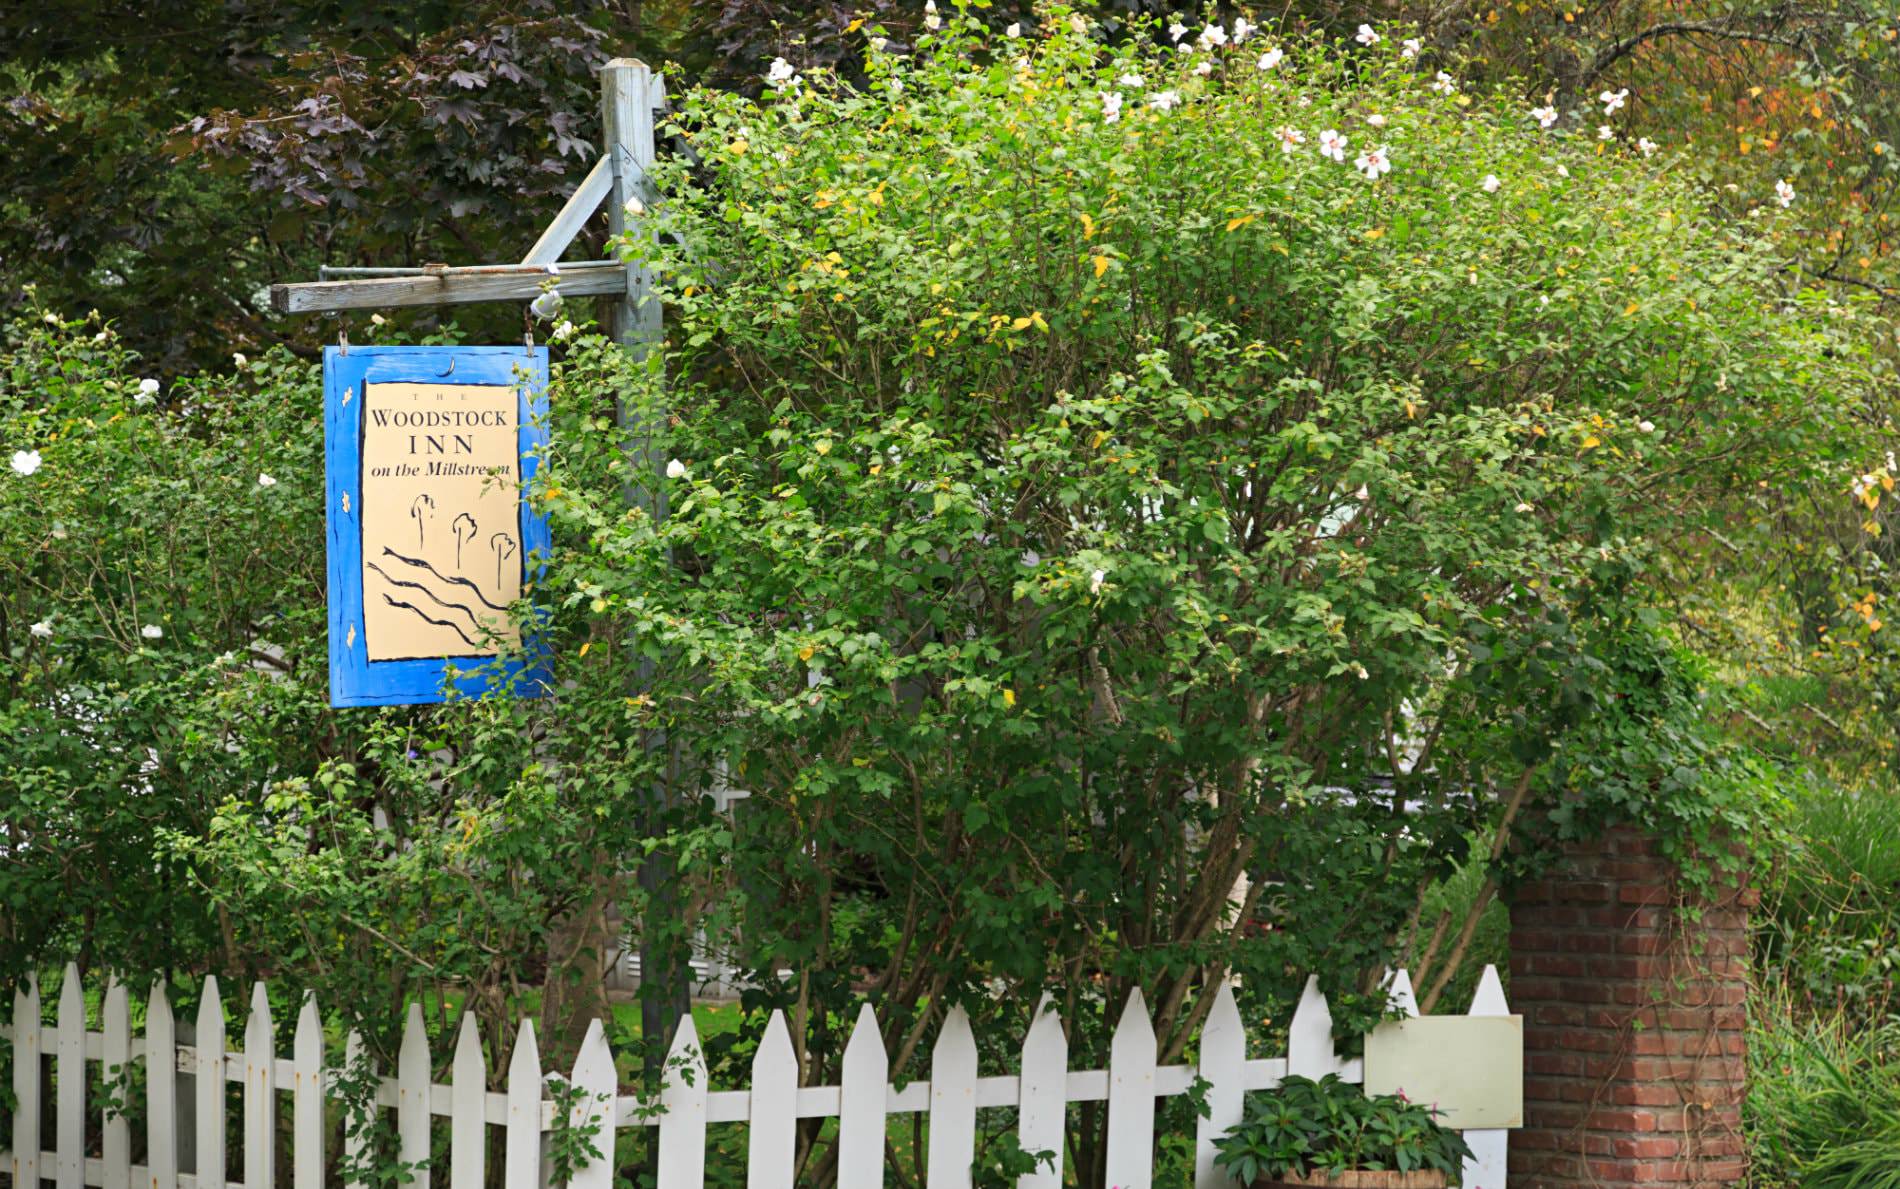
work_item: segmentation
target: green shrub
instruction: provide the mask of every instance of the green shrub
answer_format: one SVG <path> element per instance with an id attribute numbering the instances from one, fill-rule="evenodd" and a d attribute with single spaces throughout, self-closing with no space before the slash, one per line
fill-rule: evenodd
<path id="1" fill-rule="evenodd" d="M 1464 1161 L 1472 1153 L 1460 1134 L 1439 1126 L 1430 1110 L 1399 1095 L 1368 1096 L 1357 1087 L 1329 1074 L 1318 1081 L 1295 1075 L 1286 1077 L 1275 1091 L 1250 1096 L 1243 1120 L 1217 1141 L 1217 1164 L 1244 1185 L 1290 1173 L 1368 1171 L 1438 1171 L 1459 1185 Z"/>

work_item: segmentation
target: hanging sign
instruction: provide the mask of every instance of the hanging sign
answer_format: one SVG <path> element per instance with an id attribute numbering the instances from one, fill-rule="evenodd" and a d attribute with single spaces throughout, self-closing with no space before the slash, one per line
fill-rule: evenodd
<path id="1" fill-rule="evenodd" d="M 544 426 L 548 357 L 545 347 L 332 347 L 325 350 L 329 638 L 332 706 L 432 703 L 502 690 L 525 697 L 544 693 L 549 681 L 548 661 L 529 640 L 525 649 L 512 608 L 551 541 L 546 520 L 532 511 L 523 496 L 547 439 Z"/>

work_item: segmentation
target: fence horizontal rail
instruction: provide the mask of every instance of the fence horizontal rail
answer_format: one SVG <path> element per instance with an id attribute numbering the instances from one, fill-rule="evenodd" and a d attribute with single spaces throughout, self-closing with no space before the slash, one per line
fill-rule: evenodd
<path id="1" fill-rule="evenodd" d="M 753 1189 L 791 1189 L 798 1119 L 837 1118 L 838 1189 L 882 1189 L 888 1117 L 927 1114 L 929 1189 L 969 1189 L 976 1152 L 976 1111 L 1013 1107 L 1023 1150 L 1053 1153 L 1054 1162 L 1018 1179 L 1018 1189 L 1059 1189 L 1069 1104 L 1108 1103 L 1107 1183 L 1120 1189 L 1152 1189 L 1156 1101 L 1204 1086 L 1207 1114 L 1196 1123 L 1195 1189 L 1236 1189 L 1214 1163 L 1214 1140 L 1240 1119 L 1244 1093 L 1272 1088 L 1290 1073 L 1362 1081 L 1362 1062 L 1337 1057 L 1326 999 L 1311 979 L 1289 1026 L 1287 1055 L 1252 1059 L 1231 986 L 1221 987 L 1201 1032 L 1197 1064 L 1158 1065 L 1150 1015 L 1139 991 L 1132 993 L 1115 1028 L 1107 1070 L 1070 1070 L 1063 1024 L 1046 999 L 1039 1005 L 1014 1075 L 978 1076 L 975 1035 L 961 1007 L 947 1013 L 925 1079 L 892 1086 L 880 1028 L 868 1004 L 861 1010 L 846 1048 L 839 1086 L 803 1086 L 785 1017 L 772 1014 L 744 1089 L 711 1090 L 694 1023 L 681 1021 L 658 1097 L 619 1094 L 613 1056 L 599 1020 L 592 1023 L 568 1080 L 581 1092 L 565 1120 L 547 1088 L 531 1023 L 520 1024 L 503 1091 L 490 1090 L 478 1025 L 464 1014 L 445 1084 L 436 1082 L 419 1004 L 410 1006 L 393 1076 L 376 1075 L 375 1106 L 394 1111 L 399 1159 L 416 1165 L 412 1189 L 443 1179 L 449 1189 L 483 1189 L 493 1127 L 501 1129 L 505 1189 L 543 1189 L 548 1183 L 547 1134 L 563 1125 L 591 1128 L 599 1156 L 574 1172 L 571 1189 L 611 1189 L 614 1133 L 656 1127 L 658 1172 L 665 1189 L 699 1189 L 704 1185 L 707 1125 L 747 1123 L 747 1185 Z M 323 1027 L 314 998 L 303 1001 L 290 1059 L 276 1054 L 265 986 L 254 985 L 241 1049 L 228 1051 L 218 982 L 207 978 L 191 1040 L 181 1041 L 161 985 L 150 991 L 144 1036 L 132 1037 L 128 990 L 115 980 L 104 994 L 101 1031 L 88 1030 L 80 976 L 67 966 L 54 1023 L 44 1023 L 36 981 L 17 989 L 6 1034 L 14 1042 L 12 1147 L 0 1155 L 16 1189 L 133 1189 L 279 1189 L 277 1128 L 284 1095 L 290 1097 L 290 1189 L 325 1189 L 326 1110 L 338 1100 L 338 1069 L 326 1065 Z M 1467 1189 L 1504 1189 L 1505 1131 L 1468 1131 Z M 146 1161 L 132 1164 L 129 1113 L 110 1104 L 135 1062 L 145 1065 Z M 1486 969 L 1471 1014 L 1508 1014 L 1495 970 Z M 240 1150 L 226 1152 L 226 1096 L 231 1082 L 243 1086 Z M 1388 986 L 1396 1005 L 1416 1015 L 1409 978 L 1401 970 Z M 449 1120 L 447 1161 L 431 1158 L 431 1123 Z M 98 1112 L 98 1155 L 87 1144 L 89 1108 Z M 55 1143 L 44 1148 L 43 1111 L 51 1106 Z M 55 1073 L 51 1103 L 42 1102 L 44 1063 Z M 346 1065 L 361 1060 L 361 1040 L 350 1036 Z M 171 1078 L 151 1078 L 152 1068 L 173 1070 Z M 242 1175 L 229 1180 L 232 1154 Z"/>

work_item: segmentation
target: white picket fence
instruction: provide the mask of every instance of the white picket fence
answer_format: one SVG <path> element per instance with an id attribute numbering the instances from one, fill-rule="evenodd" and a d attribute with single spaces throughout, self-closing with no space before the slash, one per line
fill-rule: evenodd
<path id="1" fill-rule="evenodd" d="M 887 1121 L 891 1115 L 928 1113 L 928 1189 L 969 1189 L 980 1108 L 1014 1108 L 1023 1150 L 1054 1152 L 1055 1162 L 1019 1179 L 1019 1189 L 1060 1189 L 1067 1104 L 1107 1101 L 1107 1186 L 1152 1189 L 1156 1098 L 1182 1094 L 1202 1077 L 1211 1114 L 1196 1124 L 1196 1189 L 1232 1189 L 1213 1163 L 1213 1140 L 1240 1118 L 1244 1091 L 1273 1088 L 1288 1073 L 1361 1080 L 1361 1062 L 1336 1057 L 1327 1001 L 1310 979 L 1291 1025 L 1286 1056 L 1252 1059 L 1231 987 L 1222 987 L 1202 1030 L 1196 1065 L 1157 1065 L 1155 1035 L 1140 991 L 1130 995 L 1113 1036 L 1108 1070 L 1070 1070 L 1062 1021 L 1045 1000 L 1027 1033 L 1017 1075 L 979 1077 L 975 1036 L 961 1007 L 949 1012 L 933 1052 L 929 1080 L 891 1086 L 887 1054 L 870 1006 L 863 1007 L 843 1056 L 842 1086 L 802 1087 L 786 1019 L 774 1012 L 752 1063 L 750 1089 L 711 1091 L 692 1020 L 681 1021 L 658 1102 L 618 1093 L 613 1055 L 597 1020 L 586 1035 L 570 1080 L 588 1093 L 573 1109 L 572 1123 L 597 1126 L 593 1141 L 603 1156 L 575 1173 L 571 1189 L 612 1189 L 614 1132 L 631 1127 L 658 1126 L 657 1165 L 662 1189 L 702 1189 L 710 1124 L 746 1122 L 749 1189 L 792 1189 L 797 1119 L 838 1118 L 838 1189 L 882 1189 Z M 197 1015 L 194 1044 L 180 1044 L 172 1011 L 159 985 L 150 994 L 144 1037 L 132 1036 L 127 988 L 115 981 L 103 997 L 103 1031 L 88 1031 L 80 977 L 67 967 L 54 1025 L 43 1025 L 37 984 L 16 991 L 7 1033 L 14 1045 L 12 1149 L 0 1154 L 15 1189 L 39 1189 L 48 1178 L 60 1189 L 275 1189 L 279 1093 L 289 1093 L 291 1189 L 323 1189 L 327 1074 L 318 1005 L 306 998 L 287 1062 L 274 1052 L 266 988 L 256 985 L 241 1050 L 226 1051 L 224 1017 L 215 980 L 208 980 Z M 476 1022 L 464 1014 L 446 1085 L 434 1084 L 420 1006 L 411 1005 L 393 1078 L 380 1078 L 378 1104 L 395 1111 L 400 1160 L 428 1162 L 432 1117 L 450 1119 L 446 1189 L 483 1189 L 491 1126 L 501 1129 L 506 1189 L 542 1189 L 547 1183 L 542 1137 L 555 1123 L 531 1024 L 521 1023 L 503 1092 L 491 1092 Z M 209 1077 L 146 1077 L 146 1163 L 133 1164 L 129 1119 L 107 1107 L 106 1079 L 142 1060 L 147 1070 L 205 1071 L 199 1053 L 210 1053 Z M 1470 1131 L 1466 1189 L 1505 1189 L 1505 1131 Z M 227 1180 L 226 1082 L 243 1083 L 239 1180 Z M 41 1149 L 42 1061 L 53 1060 L 55 1147 Z M 1488 968 L 1470 1011 L 1475 1015 L 1509 1014 L 1496 972 Z M 1389 987 L 1395 1000 L 1416 1015 L 1409 978 L 1399 971 Z M 416 1174 L 415 1189 L 443 1183 L 445 1167 L 435 1160 Z M 86 1152 L 88 1110 L 101 1112 L 99 1156 Z M 180 1081 L 188 1088 L 190 1125 L 181 1117 Z M 346 1062 L 361 1052 L 358 1037 L 350 1036 Z"/>

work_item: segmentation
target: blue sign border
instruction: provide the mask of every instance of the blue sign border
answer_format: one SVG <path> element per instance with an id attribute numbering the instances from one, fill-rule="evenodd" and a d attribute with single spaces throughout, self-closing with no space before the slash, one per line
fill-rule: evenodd
<path id="1" fill-rule="evenodd" d="M 523 492 L 535 474 L 545 445 L 549 356 L 546 347 L 382 347 L 326 347 L 323 359 L 326 453 L 326 517 L 331 705 L 339 707 L 438 703 L 463 697 L 479 697 L 499 688 L 518 696 L 540 696 L 552 686 L 551 662 L 531 635 L 524 640 L 523 655 L 502 660 L 480 656 L 368 661 L 363 608 L 361 497 L 362 394 L 365 383 L 396 382 L 467 385 L 516 385 L 519 396 L 518 443 Z M 522 498 L 520 512 L 524 591 L 530 571 L 552 548 L 548 522 Z"/>

